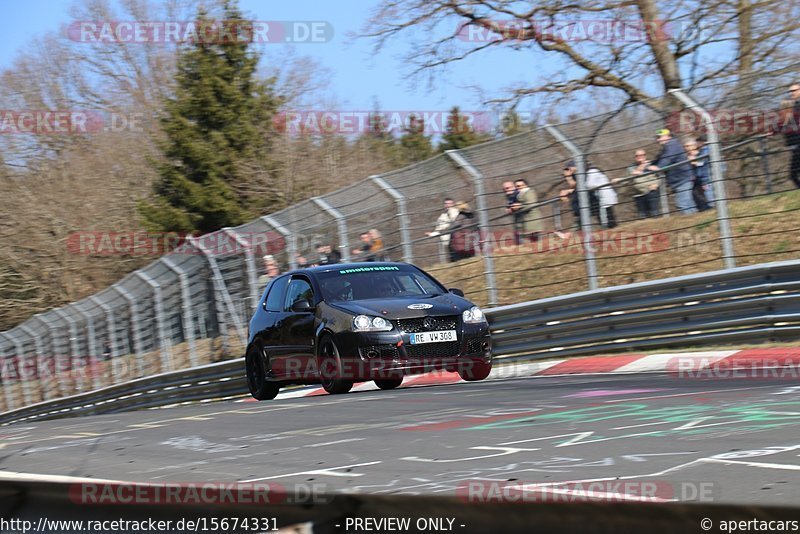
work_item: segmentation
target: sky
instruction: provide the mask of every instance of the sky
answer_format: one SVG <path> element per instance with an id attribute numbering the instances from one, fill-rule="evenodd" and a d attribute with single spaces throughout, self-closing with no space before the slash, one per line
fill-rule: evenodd
<path id="1" fill-rule="evenodd" d="M 430 87 L 425 77 L 410 78 L 411 69 L 400 58 L 409 50 L 402 40 L 393 40 L 379 55 L 374 55 L 374 42 L 367 39 L 352 39 L 351 34 L 360 30 L 378 0 L 348 0 L 340 2 L 325 0 L 239 0 L 241 9 L 255 20 L 268 21 L 325 21 L 333 28 L 334 37 L 327 43 L 273 44 L 259 45 L 268 58 L 280 58 L 283 53 L 292 51 L 298 55 L 310 56 L 327 69 L 330 79 L 329 92 L 345 110 L 372 110 L 377 102 L 383 110 L 406 111 L 410 110 L 439 111 L 458 105 L 465 110 L 483 109 L 481 96 L 469 86 L 479 85 L 490 97 L 499 96 L 504 88 L 519 80 L 525 80 L 524 55 L 507 50 L 503 53 L 485 54 L 452 67 Z M 62 31 L 64 26 L 73 22 L 69 15 L 70 0 L 1 0 L 0 17 L 4 24 L 4 37 L 0 52 L 0 70 L 10 67 L 18 53 L 33 39 L 46 33 Z"/>

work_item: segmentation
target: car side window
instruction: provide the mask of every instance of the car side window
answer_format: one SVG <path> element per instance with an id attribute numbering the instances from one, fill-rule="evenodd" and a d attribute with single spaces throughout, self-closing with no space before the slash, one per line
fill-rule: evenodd
<path id="1" fill-rule="evenodd" d="M 291 279 L 284 303 L 284 311 L 291 311 L 292 305 L 298 301 L 303 300 L 313 301 L 313 290 L 309 282 L 304 279 Z"/>
<path id="2" fill-rule="evenodd" d="M 282 311 L 284 299 L 283 298 L 286 287 L 289 280 L 288 275 L 275 280 L 270 289 L 266 299 L 266 310 L 276 312 Z"/>

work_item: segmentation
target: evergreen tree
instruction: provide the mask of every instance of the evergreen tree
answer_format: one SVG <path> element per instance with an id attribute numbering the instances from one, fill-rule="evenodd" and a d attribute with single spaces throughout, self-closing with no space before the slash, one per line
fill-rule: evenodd
<path id="1" fill-rule="evenodd" d="M 488 136 L 476 133 L 470 124 L 469 118 L 461 113 L 458 106 L 454 106 L 450 111 L 447 120 L 444 133 L 438 147 L 440 152 L 447 150 L 464 148 L 488 140 Z"/>
<path id="2" fill-rule="evenodd" d="M 415 163 L 427 159 L 433 155 L 433 148 L 431 142 L 430 136 L 424 135 L 425 125 L 423 119 L 411 113 L 408 125 L 404 128 L 404 132 L 400 139 L 400 146 L 406 163 Z"/>
<path id="3" fill-rule="evenodd" d="M 165 115 L 161 122 L 166 138 L 161 147 L 165 162 L 157 164 L 160 178 L 155 185 L 155 199 L 151 202 L 143 202 L 138 205 L 147 226 L 153 231 L 198 232 L 205 233 L 243 222 L 248 214 L 248 195 L 243 193 L 254 167 L 260 171 L 269 167 L 267 160 L 269 144 L 265 133 L 279 102 L 273 93 L 274 80 L 258 80 L 255 74 L 259 56 L 249 50 L 251 44 L 244 39 L 226 39 L 224 33 L 205 31 L 212 25 L 221 23 L 235 28 L 243 25 L 242 15 L 233 1 L 225 1 L 223 21 L 211 21 L 201 9 L 197 23 L 199 38 L 179 51 L 175 94 L 165 103 Z"/>

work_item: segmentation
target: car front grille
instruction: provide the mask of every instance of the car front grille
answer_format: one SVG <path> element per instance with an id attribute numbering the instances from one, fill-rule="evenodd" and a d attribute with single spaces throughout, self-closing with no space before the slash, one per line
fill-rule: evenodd
<path id="1" fill-rule="evenodd" d="M 416 333 L 428 331 L 449 330 L 455 330 L 458 326 L 458 316 L 444 316 L 442 317 L 423 317 L 407 319 L 400 319 L 395 321 L 398 329 L 408 333 Z M 425 320 L 429 320 L 430 327 L 425 327 Z"/>
<path id="2" fill-rule="evenodd" d="M 365 346 L 359 348 L 362 357 L 366 358 L 375 357 L 383 359 L 395 359 L 399 358 L 399 352 L 397 347 L 392 344 L 385 344 L 381 345 Z"/>
<path id="3" fill-rule="evenodd" d="M 468 340 L 467 349 L 467 354 L 474 354 L 478 353 L 481 354 L 484 352 L 483 347 L 484 340 L 479 338 L 475 338 L 477 339 L 472 339 Z"/>
<path id="4" fill-rule="evenodd" d="M 460 341 L 449 341 L 451 342 L 429 343 L 415 345 L 411 344 L 406 344 L 405 349 L 409 358 L 428 358 L 453 357 L 458 356 Z"/>

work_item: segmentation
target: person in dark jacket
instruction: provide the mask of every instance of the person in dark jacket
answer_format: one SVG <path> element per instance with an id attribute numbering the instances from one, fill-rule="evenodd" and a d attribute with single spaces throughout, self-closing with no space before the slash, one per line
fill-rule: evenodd
<path id="1" fill-rule="evenodd" d="M 662 145 L 662 149 L 655 162 L 648 169 L 652 171 L 660 171 L 664 168 L 667 184 L 674 193 L 676 207 L 683 214 L 692 214 L 698 211 L 693 197 L 694 179 L 694 173 L 683 146 L 678 140 L 672 137 L 671 132 L 667 129 L 662 129 L 657 132 L 657 140 Z"/>
<path id="2" fill-rule="evenodd" d="M 699 211 L 704 211 L 714 207 L 714 199 L 712 185 L 710 179 L 710 171 L 709 152 L 708 148 L 700 138 L 687 138 L 684 142 L 684 147 L 693 169 L 695 178 L 693 190 L 693 197 L 696 205 Z"/>
<path id="3" fill-rule="evenodd" d="M 455 220 L 448 229 L 451 235 L 449 243 L 450 257 L 451 262 L 457 261 L 475 256 L 479 246 L 478 221 L 468 204 L 464 201 L 456 203 L 459 213 Z"/>

